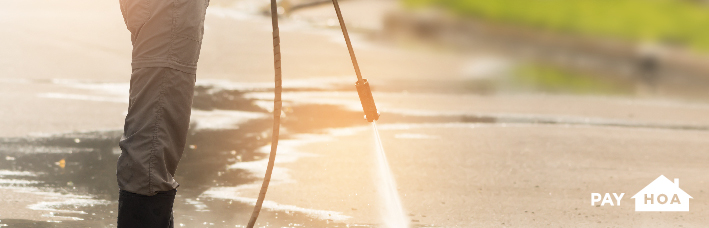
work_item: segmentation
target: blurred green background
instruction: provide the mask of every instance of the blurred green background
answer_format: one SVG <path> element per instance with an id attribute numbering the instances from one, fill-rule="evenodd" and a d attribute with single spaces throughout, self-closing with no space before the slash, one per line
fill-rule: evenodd
<path id="1" fill-rule="evenodd" d="M 434 6 L 443 8 L 455 14 L 491 21 L 572 34 L 611 37 L 632 41 L 653 42 L 684 46 L 703 52 L 709 52 L 709 32 L 706 28 L 709 23 L 709 9 L 707 3 L 702 1 L 676 0 L 525 0 L 402 0 L 406 6 L 414 8 Z"/>

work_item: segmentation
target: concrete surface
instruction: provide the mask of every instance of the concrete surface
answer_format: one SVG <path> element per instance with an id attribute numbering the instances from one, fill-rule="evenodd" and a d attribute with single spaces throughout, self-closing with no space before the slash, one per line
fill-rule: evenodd
<path id="1" fill-rule="evenodd" d="M 683 101 L 658 96 L 558 95 L 535 93 L 481 93 L 459 89 L 471 80 L 470 69 L 480 59 L 499 58 L 489 53 L 462 54 L 433 48 L 425 49 L 392 43 L 354 32 L 353 41 L 363 74 L 373 82 L 375 99 L 383 115 L 379 126 L 382 139 L 404 206 L 413 227 L 701 227 L 708 222 L 704 213 L 709 205 L 705 193 L 707 133 L 709 105 L 701 102 Z M 61 221 L 43 224 L 39 227 L 101 226 L 114 228 L 113 165 L 116 149 L 111 137 L 101 138 L 93 131 L 120 133 L 127 105 L 126 96 L 130 72 L 130 42 L 116 1 L 88 1 L 11 0 L 0 6 L 0 26 L 9 31 L 0 38 L 0 147 L 0 170 L 27 170 L 45 179 L 37 192 L 20 191 L 10 185 L 0 185 L 0 223 L 34 228 L 26 222 Z M 360 106 L 352 87 L 354 75 L 340 31 L 331 24 L 334 14 L 327 4 L 294 12 L 281 23 L 284 83 L 294 85 L 283 95 L 285 102 L 284 130 L 275 174 L 260 224 L 270 227 L 302 226 L 319 227 L 380 227 L 373 163 L 372 131 L 360 118 Z M 238 227 L 246 223 L 265 165 L 263 150 L 268 148 L 268 120 L 253 116 L 269 116 L 265 113 L 227 113 L 235 118 L 249 118 L 238 125 L 192 132 L 189 150 L 178 174 L 184 180 L 175 209 L 178 222 L 187 227 Z M 268 107 L 272 94 L 261 91 L 272 82 L 270 19 L 257 14 L 262 2 L 211 0 L 197 82 L 223 92 L 241 88 L 238 97 Z M 660 175 L 681 179 L 680 187 L 693 197 L 689 213 L 635 213 L 631 196 Z M 90 213 L 76 215 L 86 221 L 69 222 L 42 210 L 31 209 L 29 205 L 50 201 L 44 193 L 57 190 L 106 202 L 96 209 L 85 209 L 86 204 L 67 204 Z M 391 1 L 343 1 L 343 13 L 354 30 L 377 31 L 377 19 L 388 9 L 399 7 Z M 625 193 L 621 206 L 590 206 L 590 194 Z M 82 148 L 83 137 L 97 139 L 93 147 Z M 62 147 L 64 152 L 46 153 L 39 149 Z M 67 167 L 58 167 L 54 161 L 67 158 Z M 212 137 L 229 145 L 211 145 Z M 12 148 L 29 148 L 26 154 Z M 25 141 L 28 147 L 12 147 Z M 209 116 L 209 110 L 201 110 L 202 116 Z M 328 84 L 319 89 L 309 85 Z M 414 84 L 418 89 L 405 89 Z"/>

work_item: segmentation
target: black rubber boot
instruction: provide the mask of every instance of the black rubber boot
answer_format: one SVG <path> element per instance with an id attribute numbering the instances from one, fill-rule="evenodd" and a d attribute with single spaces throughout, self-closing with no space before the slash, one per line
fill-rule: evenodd
<path id="1" fill-rule="evenodd" d="M 172 212 L 176 191 L 174 189 L 169 191 L 159 192 L 153 196 L 147 196 L 133 193 L 121 190 L 120 192 L 119 199 L 117 227 L 120 228 L 174 228 L 173 214 Z"/>

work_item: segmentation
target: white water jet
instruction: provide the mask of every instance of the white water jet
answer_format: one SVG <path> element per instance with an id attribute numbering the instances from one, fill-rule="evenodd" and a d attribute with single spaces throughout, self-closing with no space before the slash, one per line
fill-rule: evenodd
<path id="1" fill-rule="evenodd" d="M 399 195 L 397 190 L 396 183 L 388 163 L 386 155 L 382 145 L 378 130 L 375 122 L 372 122 L 373 133 L 376 146 L 376 153 L 378 182 L 377 184 L 382 207 L 381 210 L 381 214 L 384 227 L 391 228 L 408 228 L 408 219 L 403 209 Z"/>

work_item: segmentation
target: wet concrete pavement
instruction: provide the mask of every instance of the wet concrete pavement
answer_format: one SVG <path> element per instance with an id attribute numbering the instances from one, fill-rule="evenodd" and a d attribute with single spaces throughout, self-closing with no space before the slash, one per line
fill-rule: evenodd
<path id="1" fill-rule="evenodd" d="M 380 122 L 380 132 L 406 211 L 414 227 L 519 226 L 618 226 L 655 225 L 660 226 L 681 224 L 685 227 L 701 226 L 707 201 L 703 200 L 703 150 L 709 142 L 702 121 L 683 118 L 686 122 L 649 115 L 638 124 L 622 116 L 569 113 L 560 108 L 556 115 L 521 107 L 524 118 L 516 119 L 498 113 L 516 113 L 515 109 L 504 109 L 505 101 L 514 104 L 516 96 L 430 96 L 447 98 L 438 101 L 458 104 L 478 98 L 480 110 L 485 110 L 486 99 L 499 101 L 501 112 L 477 115 L 473 109 L 467 114 L 454 106 L 430 110 L 425 107 L 441 107 L 419 102 L 391 102 L 392 94 L 375 93 L 383 110 L 398 106 L 404 111 L 385 113 Z M 372 132 L 358 110 L 350 110 L 351 92 L 312 90 L 287 92 L 283 124 L 284 128 L 272 184 L 261 222 L 273 227 L 300 225 L 310 227 L 378 226 L 380 222 L 376 194 Z M 0 169 L 8 172 L 0 178 L 1 190 L 20 197 L 33 196 L 38 199 L 26 201 L 24 209 L 0 213 L 2 223 L 19 227 L 110 227 L 114 225 L 116 201 L 115 163 L 119 150 L 116 146 L 121 132 L 116 130 L 61 134 L 49 136 L 3 138 L 0 144 Z M 225 111 L 233 110 L 245 113 L 263 113 L 261 117 L 252 114 L 228 127 L 210 128 L 209 116 L 195 119 L 188 140 L 188 147 L 176 177 L 181 184 L 175 210 L 177 222 L 187 227 L 232 227 L 246 223 L 265 167 L 271 125 L 266 110 L 257 105 L 268 100 L 262 92 L 246 92 L 199 86 L 196 91 L 195 112 Z M 693 196 L 692 211 L 679 217 L 672 214 L 657 216 L 634 213 L 630 196 L 659 174 L 682 178 L 683 189 Z M 689 116 L 702 114 L 706 107 L 699 103 L 687 104 L 635 99 L 641 108 L 628 105 L 622 106 L 630 111 L 654 110 L 658 113 L 671 113 L 679 109 Z M 602 208 L 587 206 L 590 192 L 625 191 L 626 198 L 621 207 Z M 614 105 L 629 98 L 586 98 L 598 107 L 592 110 L 615 110 Z M 536 103 L 561 103 L 570 96 L 548 96 Z M 611 120 L 624 125 L 609 125 L 604 122 L 582 121 L 590 118 Z"/>

